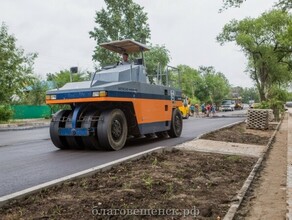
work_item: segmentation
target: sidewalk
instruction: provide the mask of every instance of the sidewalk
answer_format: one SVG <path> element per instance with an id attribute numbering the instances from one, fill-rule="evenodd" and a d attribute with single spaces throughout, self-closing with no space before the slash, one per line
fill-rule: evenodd
<path id="1" fill-rule="evenodd" d="M 276 135 L 274 143 L 265 157 L 266 158 L 262 163 L 260 172 L 250 189 L 250 194 L 246 197 L 246 201 L 242 205 L 237 215 L 237 219 L 257 220 L 258 219 L 288 219 L 292 220 L 292 108 L 288 110 Z"/>
<path id="2" fill-rule="evenodd" d="M 247 196 L 245 201 L 239 211 L 237 219 L 253 220 L 264 219 L 285 219 L 287 211 L 287 200 L 288 196 L 286 196 L 287 183 L 286 173 L 287 175 L 287 149 L 288 141 L 287 143 L 288 129 L 288 114 L 286 114 L 275 136 L 274 141 L 265 154 L 264 159 L 258 172 L 250 188 L 249 194 Z"/>
<path id="3" fill-rule="evenodd" d="M 288 219 L 292 219 L 292 108 L 289 108 L 288 111 L 288 127 L 287 152 L 287 186 L 286 190 L 287 202 L 287 207 L 288 211 L 286 217 Z"/>
<path id="4" fill-rule="evenodd" d="M 21 130 L 32 129 L 36 128 L 49 127 L 51 119 L 48 119 L 41 118 L 37 119 L 20 119 L 11 121 L 8 123 L 4 124 L 0 124 L 0 132 L 2 131 Z"/>

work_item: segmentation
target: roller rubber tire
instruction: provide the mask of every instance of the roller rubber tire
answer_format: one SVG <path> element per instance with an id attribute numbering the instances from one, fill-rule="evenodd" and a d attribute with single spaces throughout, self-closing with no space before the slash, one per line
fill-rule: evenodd
<path id="1" fill-rule="evenodd" d="M 183 124 L 181 112 L 177 109 L 174 109 L 172 114 L 172 118 L 170 127 L 171 127 L 169 131 L 168 129 L 168 135 L 173 138 L 179 137 L 181 135 L 182 131 Z"/>
<path id="2" fill-rule="evenodd" d="M 50 124 L 50 134 L 51 140 L 56 147 L 60 149 L 68 149 L 69 147 L 69 146 L 64 136 L 59 136 L 58 131 L 61 126 L 61 128 L 65 127 L 65 122 L 62 122 L 60 121 L 62 117 L 67 117 L 70 113 L 72 111 L 68 110 L 61 110 L 55 114 Z"/>
<path id="3" fill-rule="evenodd" d="M 79 150 L 84 148 L 81 138 L 82 137 L 76 136 L 67 136 L 65 137 L 68 144 L 71 149 L 77 149 Z M 72 128 L 72 119 L 73 113 L 72 111 L 68 117 L 69 121 L 68 119 L 65 125 L 66 128 Z"/>
<path id="4" fill-rule="evenodd" d="M 124 147 L 127 137 L 127 135 L 128 131 L 126 118 L 123 112 L 119 109 L 114 109 L 112 110 L 108 110 L 101 113 L 97 131 L 98 139 L 101 147 L 107 150 L 119 150 Z"/>
<path id="5" fill-rule="evenodd" d="M 99 150 L 101 149 L 96 132 L 94 136 L 82 137 L 82 141 L 85 148 L 88 149 L 95 150 Z M 94 127 L 97 128 L 97 121 L 92 121 L 92 118 L 95 116 L 97 116 L 97 111 L 93 110 L 95 111 L 86 112 L 84 119 L 81 125 L 82 128 L 90 128 Z"/>

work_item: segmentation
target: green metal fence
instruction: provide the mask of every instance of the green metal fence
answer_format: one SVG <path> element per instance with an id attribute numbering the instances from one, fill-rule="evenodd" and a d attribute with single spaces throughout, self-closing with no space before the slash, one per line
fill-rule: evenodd
<path id="1" fill-rule="evenodd" d="M 50 117 L 51 113 L 51 108 L 47 105 L 36 106 L 34 105 L 12 105 L 11 107 L 14 113 L 13 115 L 13 119 L 24 119 L 39 118 L 43 118 Z"/>

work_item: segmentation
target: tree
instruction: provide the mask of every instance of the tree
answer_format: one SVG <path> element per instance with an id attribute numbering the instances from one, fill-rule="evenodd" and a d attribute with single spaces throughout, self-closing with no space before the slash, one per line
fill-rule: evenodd
<path id="1" fill-rule="evenodd" d="M 232 7 L 240 7 L 241 4 L 245 1 L 247 0 L 223 0 L 223 9 L 226 9 Z"/>
<path id="2" fill-rule="evenodd" d="M 131 39 L 146 44 L 150 38 L 150 29 L 148 23 L 147 13 L 143 12 L 143 8 L 131 0 L 120 1 L 116 0 L 105 0 L 106 8 L 96 13 L 95 21 L 97 25 L 94 30 L 89 33 L 91 38 L 93 38 L 97 43 L 92 60 L 98 61 L 101 66 L 112 63 L 116 63 L 120 58 L 118 55 L 98 46 L 100 43 L 114 41 L 114 40 Z M 146 52 L 145 53 L 145 60 L 148 77 L 151 83 L 153 83 L 158 71 L 164 72 L 166 67 L 169 62 L 170 58 L 169 52 L 165 46 L 154 45 L 150 45 L 151 50 Z M 130 54 L 130 59 L 135 58 L 139 54 Z"/>
<path id="3" fill-rule="evenodd" d="M 275 8 L 276 7 L 280 9 L 285 10 L 287 11 L 292 9 L 292 4 L 291 0 L 280 0 L 275 4 Z"/>
<path id="4" fill-rule="evenodd" d="M 89 32 L 91 38 L 95 40 L 97 44 L 94 51 L 93 60 L 99 62 L 101 66 L 113 63 L 118 61 L 119 59 L 118 55 L 113 53 L 98 46 L 101 43 L 117 40 L 128 39 L 132 39 L 142 43 L 146 43 L 150 37 L 150 29 L 147 20 L 148 20 L 147 13 L 143 12 L 143 8 L 131 0 L 118 1 L 120 0 L 105 0 L 106 9 L 102 9 L 96 13 L 95 23 L 98 25 L 93 29 L 95 30 Z"/>
<path id="5" fill-rule="evenodd" d="M 45 81 L 41 81 L 40 79 L 36 78 L 35 78 L 27 91 L 21 98 L 21 103 L 31 105 L 41 105 L 45 103 L 46 92 L 49 88 Z"/>
<path id="6" fill-rule="evenodd" d="M 68 70 L 62 70 L 59 72 L 54 74 L 50 73 L 47 74 L 47 81 L 52 81 L 56 84 L 57 88 L 59 88 L 65 85 L 65 84 L 70 82 L 70 78 L 71 72 Z M 86 80 L 89 80 L 89 73 L 83 72 L 79 72 L 81 73 L 73 74 L 72 75 L 72 81 L 74 82 L 78 82 Z"/>
<path id="7" fill-rule="evenodd" d="M 181 75 L 181 88 L 183 93 L 190 98 L 194 99 L 197 96 L 195 92 L 195 89 L 198 81 L 200 81 L 200 76 L 198 71 L 186 65 L 179 65 L 178 68 Z"/>
<path id="8" fill-rule="evenodd" d="M 206 87 L 202 89 L 207 92 L 208 96 L 205 97 L 204 101 L 208 102 L 208 101 L 212 102 L 216 104 L 216 106 L 219 106 L 222 100 L 228 96 L 230 92 L 230 85 L 227 79 L 224 74 L 220 72 L 216 72 L 216 71 L 213 66 L 205 67 L 201 66 L 199 69 L 200 74 L 201 73 L 203 81 L 203 85 Z"/>
<path id="9" fill-rule="evenodd" d="M 270 93 L 269 94 L 270 97 L 269 98 L 268 96 L 269 100 L 274 99 L 278 101 L 282 101 L 280 102 L 284 103 L 287 101 L 288 101 L 289 94 L 287 90 L 288 89 L 280 86 L 274 85 L 271 89 Z"/>
<path id="10" fill-rule="evenodd" d="M 259 102 L 259 96 L 258 91 L 256 87 L 251 87 L 253 88 L 244 88 L 241 94 L 243 104 L 244 103 L 249 103 L 250 100 L 254 100 L 255 102 Z"/>
<path id="11" fill-rule="evenodd" d="M 274 7 L 277 8 L 288 11 L 288 10 L 292 9 L 292 4 L 291 0 L 278 0 L 276 4 L 275 3 Z M 226 9 L 232 7 L 240 7 L 241 4 L 247 0 L 223 0 L 223 9 Z"/>
<path id="12" fill-rule="evenodd" d="M 145 52 L 145 60 L 147 71 L 148 76 L 150 83 L 154 83 L 154 79 L 157 75 L 158 70 L 159 71 L 163 73 L 164 72 L 166 67 L 170 60 L 169 50 L 167 50 L 165 46 L 161 46 L 157 45 L 153 46 L 151 45 L 149 51 Z"/>
<path id="13" fill-rule="evenodd" d="M 227 42 L 235 42 L 240 47 L 247 57 L 249 62 L 248 69 L 251 78 L 255 83 L 259 92 L 261 101 L 267 100 L 269 90 L 274 83 L 281 84 L 290 82 L 292 78 L 292 59 L 291 55 L 292 49 L 291 47 L 292 43 L 290 34 L 292 26 L 292 17 L 289 13 L 277 10 L 274 10 L 263 14 L 259 17 L 254 19 L 250 18 L 246 18 L 241 21 L 232 20 L 230 23 L 225 25 L 222 32 L 217 38 L 221 45 Z"/>
<path id="14" fill-rule="evenodd" d="M 234 87 L 232 87 L 231 90 L 231 97 L 236 98 L 241 97 L 244 89 L 242 87 L 238 86 Z"/>
<path id="15" fill-rule="evenodd" d="M 151 45 L 149 51 L 145 52 L 145 65 L 146 63 L 147 72 L 150 83 L 153 83 L 158 71 L 164 72 L 165 69 L 170 59 L 169 50 L 166 49 L 165 46 L 161 46 L 157 45 L 153 46 Z"/>
<path id="16" fill-rule="evenodd" d="M 0 89 L 0 105 L 9 104 L 13 95 L 20 95 L 25 87 L 34 79 L 33 72 L 33 67 L 34 61 L 38 54 L 32 53 L 25 55 L 24 50 L 16 46 L 16 38 L 12 35 L 8 33 L 8 27 L 3 23 L 0 28 Z"/>

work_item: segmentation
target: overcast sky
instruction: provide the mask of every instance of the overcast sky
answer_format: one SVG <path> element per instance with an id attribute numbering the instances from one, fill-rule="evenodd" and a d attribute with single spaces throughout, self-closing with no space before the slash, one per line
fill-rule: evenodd
<path id="1" fill-rule="evenodd" d="M 230 9 L 222 13 L 217 13 L 222 5 L 222 0 L 132 0 L 144 7 L 144 11 L 148 13 L 148 21 L 151 31 L 151 43 L 165 46 L 170 51 L 171 59 L 170 65 L 175 66 L 182 64 L 195 68 L 202 66 L 214 66 L 216 70 L 224 73 L 233 86 L 252 87 L 253 83 L 245 72 L 246 59 L 240 49 L 231 43 L 221 47 L 215 39 L 222 29 L 224 25 L 232 19 L 241 19 L 247 17 L 256 17 L 272 7 L 274 0 L 248 0 L 238 9 Z M 53 73 L 76 66 L 83 70 L 93 71 L 92 55 L 95 45 L 94 40 L 89 38 L 88 32 L 94 29 L 95 12 L 106 6 L 103 0 L 49 0 L 45 1 L 35 0 L 0 0 L 0 23 L 5 22 L 8 26 L 10 34 L 14 34 L 17 39 L 17 45 L 27 52 L 38 52 L 38 57 L 35 62 L 35 73 L 44 77 L 46 73 Z"/>

